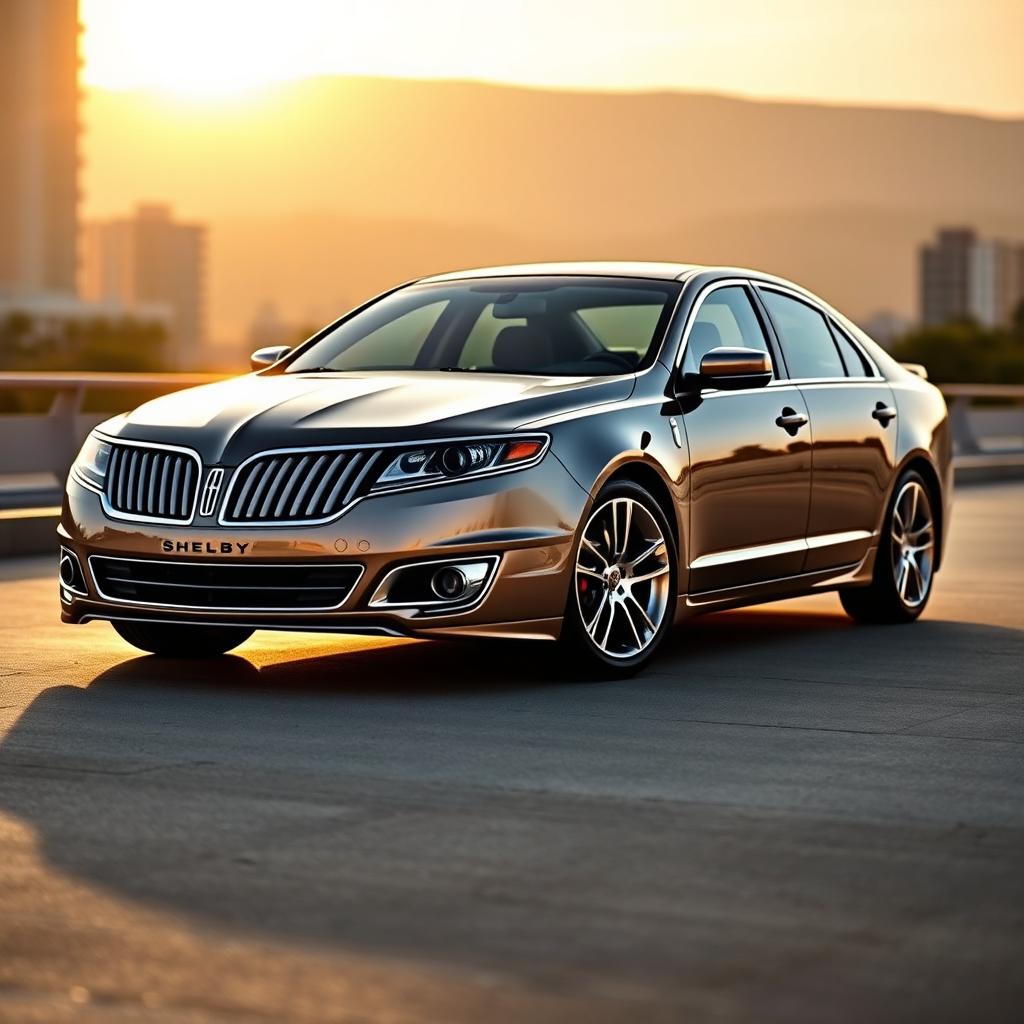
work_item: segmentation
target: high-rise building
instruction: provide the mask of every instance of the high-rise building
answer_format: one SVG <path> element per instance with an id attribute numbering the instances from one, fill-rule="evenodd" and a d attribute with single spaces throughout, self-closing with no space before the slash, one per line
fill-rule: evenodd
<path id="1" fill-rule="evenodd" d="M 81 289 L 84 298 L 100 302 L 120 304 L 126 312 L 148 304 L 161 304 L 170 311 L 169 361 L 182 368 L 193 368 L 199 363 L 205 338 L 205 225 L 176 222 L 168 206 L 159 204 L 140 204 L 132 216 L 86 224 L 83 234 L 83 258 Z"/>
<path id="2" fill-rule="evenodd" d="M 924 326 L 936 326 L 957 320 L 971 319 L 986 327 L 1002 327 L 1011 324 L 1017 310 L 1024 299 L 1024 245 L 989 239 L 980 239 L 971 228 L 945 228 L 940 230 L 934 243 L 923 246 L 920 252 L 921 288 L 921 316 Z"/>
<path id="3" fill-rule="evenodd" d="M 50 293 L 73 294 L 76 282 L 77 227 L 78 49 L 79 26 L 77 0 L 1 0 L 0 5 L 0 296 L 14 297 Z"/>

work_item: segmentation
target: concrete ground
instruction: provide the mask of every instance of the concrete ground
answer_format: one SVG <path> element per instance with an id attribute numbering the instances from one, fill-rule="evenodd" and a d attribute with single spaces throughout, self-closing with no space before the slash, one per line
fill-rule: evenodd
<path id="1" fill-rule="evenodd" d="M 910 627 L 854 627 L 829 595 L 694 621 L 653 669 L 627 682 L 569 683 L 554 676 L 544 650 L 261 634 L 225 661 L 189 666 L 136 655 L 103 624 L 60 626 L 51 558 L 0 563 L 0 1021 L 306 1022 L 517 1021 L 1019 1021 L 1024 980 L 1024 483 L 968 488 L 959 494 L 949 557 L 924 620 Z"/>

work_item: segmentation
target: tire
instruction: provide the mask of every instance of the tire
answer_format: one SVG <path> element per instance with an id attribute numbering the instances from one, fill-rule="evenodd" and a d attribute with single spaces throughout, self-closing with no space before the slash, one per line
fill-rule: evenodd
<path id="1" fill-rule="evenodd" d="M 936 497 L 920 473 L 910 470 L 901 475 L 893 492 L 883 525 L 871 583 L 867 586 L 843 588 L 839 595 L 844 610 L 855 620 L 866 623 L 895 624 L 911 622 L 919 617 L 928 603 L 933 585 L 937 535 L 935 507 Z"/>
<path id="2" fill-rule="evenodd" d="M 604 675 L 623 676 L 635 673 L 653 658 L 673 627 L 678 591 L 678 554 L 673 532 L 659 504 L 641 485 L 628 481 L 613 482 L 600 492 L 588 517 L 580 529 L 573 555 L 573 568 L 560 643 L 567 666 Z"/>
<path id="3" fill-rule="evenodd" d="M 217 657 L 238 646 L 250 637 L 255 630 L 243 627 L 212 626 L 170 623 L 158 623 L 123 621 L 115 621 L 111 624 L 122 639 L 141 650 L 164 657 L 186 659 L 196 659 Z"/>

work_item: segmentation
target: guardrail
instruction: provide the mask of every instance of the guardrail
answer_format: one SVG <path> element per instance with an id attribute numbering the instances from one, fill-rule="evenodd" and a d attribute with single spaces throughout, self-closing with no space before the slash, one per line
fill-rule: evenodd
<path id="1" fill-rule="evenodd" d="M 87 431 L 107 416 L 83 412 L 86 393 L 98 391 L 128 392 L 143 389 L 162 394 L 227 378 L 228 374 L 196 373 L 13 372 L 0 372 L 0 390 L 53 392 L 54 396 L 47 412 L 0 414 L 0 476 L 47 474 L 62 482 Z M 949 404 L 956 454 L 970 457 L 999 453 L 1024 456 L 1024 385 L 953 384 L 940 387 Z M 997 399 L 999 404 L 977 407 L 976 401 Z"/>
<path id="2" fill-rule="evenodd" d="M 100 391 L 127 392 L 145 390 L 160 394 L 225 379 L 226 374 L 188 373 L 23 372 L 0 371 L 0 391 L 46 392 L 54 395 L 47 411 L 42 413 L 0 413 L 0 475 L 52 474 L 62 483 L 86 434 L 110 414 L 90 414 L 83 411 L 86 393 Z"/>
<path id="3" fill-rule="evenodd" d="M 949 406 L 950 421 L 956 454 L 974 455 L 1002 451 L 1016 453 L 1024 451 L 1024 385 L 966 384 L 949 384 L 939 386 Z M 974 404 L 978 400 L 996 400 L 996 404 L 980 407 Z"/>

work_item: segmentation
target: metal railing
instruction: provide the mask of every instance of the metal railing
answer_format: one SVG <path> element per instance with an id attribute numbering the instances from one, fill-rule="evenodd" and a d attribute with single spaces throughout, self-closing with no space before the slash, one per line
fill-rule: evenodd
<path id="1" fill-rule="evenodd" d="M 87 393 L 100 392 L 127 393 L 145 391 L 162 394 L 224 379 L 227 374 L 190 373 L 22 372 L 0 371 L 0 391 L 53 393 L 53 398 L 45 412 L 0 413 L 0 476 L 19 474 L 52 474 L 62 483 L 88 431 L 113 413 L 90 413 L 83 411 Z"/>
<path id="2" fill-rule="evenodd" d="M 0 391 L 51 392 L 54 396 L 47 411 L 39 413 L 0 413 L 0 476 L 48 474 L 61 484 L 87 431 L 109 415 L 83 412 L 86 393 L 99 392 L 129 393 L 144 390 L 158 395 L 227 378 L 227 374 L 197 373 L 14 372 L 0 372 Z M 948 402 L 956 454 L 970 458 L 1002 453 L 1024 458 L 1024 385 L 955 384 L 940 387 Z M 998 402 L 979 406 L 976 402 L 994 399 Z"/>
<path id="3" fill-rule="evenodd" d="M 974 455 L 1003 452 L 1014 453 L 1024 452 L 1024 385 L 968 384 L 949 384 L 939 386 L 948 405 L 955 450 L 958 455 Z M 996 400 L 993 404 L 977 406 L 979 400 Z"/>

